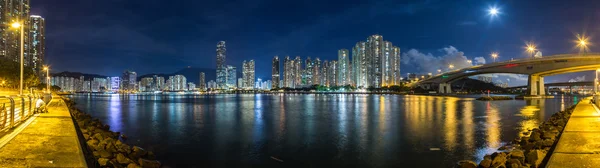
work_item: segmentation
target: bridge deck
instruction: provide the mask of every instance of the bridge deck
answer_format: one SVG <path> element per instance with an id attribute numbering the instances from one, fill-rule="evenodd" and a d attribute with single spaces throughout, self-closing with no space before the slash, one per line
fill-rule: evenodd
<path id="1" fill-rule="evenodd" d="M 64 101 L 58 97 L 54 97 L 48 106 L 48 113 L 43 113 L 31 118 L 25 123 L 14 129 L 13 133 L 0 138 L 0 167 L 87 167 L 72 119 L 68 109 Z M 15 138 L 7 138 L 11 136 Z"/>
<path id="2" fill-rule="evenodd" d="M 569 120 L 547 165 L 548 168 L 561 167 L 568 167 L 572 168 L 581 167 L 600 167 L 600 112 L 594 105 L 590 104 L 590 98 L 586 98 L 577 104 Z"/>

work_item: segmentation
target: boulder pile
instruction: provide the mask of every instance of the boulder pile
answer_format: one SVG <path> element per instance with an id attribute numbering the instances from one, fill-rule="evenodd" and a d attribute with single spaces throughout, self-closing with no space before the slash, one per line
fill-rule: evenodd
<path id="1" fill-rule="evenodd" d="M 127 145 L 120 139 L 124 140 L 125 136 L 119 132 L 112 132 L 109 125 L 102 124 L 98 119 L 93 119 L 90 115 L 85 113 L 74 107 L 74 102 L 67 99 L 65 99 L 70 111 L 76 122 L 86 142 L 88 149 L 93 152 L 93 156 L 101 167 L 114 167 L 118 168 L 122 167 L 133 168 L 139 167 L 148 168 L 157 168 L 161 166 L 160 162 L 156 160 L 154 153 L 150 151 L 147 151 L 140 147 Z"/>
<path id="2" fill-rule="evenodd" d="M 484 168 L 495 168 L 499 167 L 512 168 L 535 168 L 540 167 L 551 147 L 555 145 L 557 141 L 572 113 L 575 105 L 563 111 L 553 114 L 548 120 L 544 122 L 537 128 L 530 130 L 506 145 L 499 148 L 499 152 L 484 156 L 483 160 L 478 164 L 472 161 L 467 160 L 459 161 L 455 167 L 464 168 L 473 168 L 477 167 Z"/>

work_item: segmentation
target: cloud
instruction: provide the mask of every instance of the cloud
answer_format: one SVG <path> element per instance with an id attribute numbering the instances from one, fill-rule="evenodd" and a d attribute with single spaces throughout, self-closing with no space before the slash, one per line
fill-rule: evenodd
<path id="1" fill-rule="evenodd" d="M 460 22 L 456 25 L 463 26 L 470 26 L 477 25 L 478 23 L 474 21 L 464 21 Z"/>
<path id="2" fill-rule="evenodd" d="M 485 64 L 486 62 L 485 58 L 483 57 L 475 57 L 474 59 L 474 63 L 477 65 L 481 64 Z"/>
<path id="3" fill-rule="evenodd" d="M 574 78 L 569 80 L 568 82 L 580 82 L 585 81 L 585 77 L 587 76 L 584 75 L 582 76 L 578 76 Z"/>
<path id="4" fill-rule="evenodd" d="M 449 71 L 449 65 L 453 65 L 455 69 L 459 69 L 468 67 L 472 66 L 472 63 L 469 63 L 467 58 L 464 53 L 452 46 L 449 46 L 444 48 L 440 49 L 444 54 L 440 56 L 435 56 L 430 53 L 422 53 L 415 49 L 410 49 L 409 51 L 402 54 L 402 60 L 403 64 L 407 64 L 414 65 L 420 73 L 433 73 L 440 69 L 443 71 Z M 485 59 L 481 57 L 477 60 L 485 62 Z"/>

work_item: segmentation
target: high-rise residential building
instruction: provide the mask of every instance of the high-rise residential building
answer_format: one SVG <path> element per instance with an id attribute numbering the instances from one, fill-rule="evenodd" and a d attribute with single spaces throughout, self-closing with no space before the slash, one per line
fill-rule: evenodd
<path id="1" fill-rule="evenodd" d="M 255 64 L 254 60 L 246 61 L 244 59 L 243 66 L 243 70 L 244 86 L 248 89 L 254 89 L 255 87 Z"/>
<path id="2" fill-rule="evenodd" d="M 205 74 L 204 72 L 200 72 L 199 75 L 199 88 L 200 90 L 204 90 L 207 89 L 206 86 L 206 81 Z"/>
<path id="3" fill-rule="evenodd" d="M 277 88 L 279 86 L 280 74 L 280 62 L 278 56 L 275 56 L 272 61 L 272 79 L 274 88 Z"/>
<path id="4" fill-rule="evenodd" d="M 238 78 L 237 82 L 238 80 L 237 84 L 238 88 L 245 88 L 244 83 L 244 79 L 242 78 Z"/>
<path id="5" fill-rule="evenodd" d="M 401 57 L 400 48 L 394 46 L 392 50 L 392 72 L 391 76 L 392 80 L 393 80 L 391 85 L 400 85 L 401 83 L 401 78 L 400 63 Z"/>
<path id="6" fill-rule="evenodd" d="M 196 85 L 194 83 L 190 82 L 189 82 L 187 86 L 188 89 L 186 90 L 191 91 L 195 91 Z"/>
<path id="7" fill-rule="evenodd" d="M 348 70 L 345 72 L 352 72 L 350 79 L 351 80 L 346 82 L 354 85 L 359 88 L 365 88 L 372 87 L 379 88 L 383 86 L 400 85 L 400 49 L 388 41 L 384 41 L 382 35 L 373 35 L 367 38 L 367 42 L 359 42 L 353 47 L 352 60 L 351 65 L 348 65 Z M 340 69 L 344 69 L 342 61 L 338 65 Z M 342 76 L 345 74 L 337 74 Z"/>
<path id="8" fill-rule="evenodd" d="M 127 70 L 125 70 L 122 76 L 121 83 L 122 86 L 121 89 L 127 91 L 136 91 L 137 89 L 138 82 L 137 81 L 137 74 L 138 73 Z"/>
<path id="9" fill-rule="evenodd" d="M 217 60 L 216 67 L 216 78 L 217 88 L 221 89 L 225 89 L 226 85 L 227 75 L 227 68 L 225 64 L 226 54 L 226 46 L 225 41 L 221 41 L 217 43 L 216 54 Z"/>
<path id="10" fill-rule="evenodd" d="M 307 57 L 306 61 L 305 59 L 305 66 L 304 73 L 302 81 L 303 85 L 308 86 L 312 85 L 313 79 L 313 66 L 314 64 L 310 57 Z"/>
<path id="11" fill-rule="evenodd" d="M 313 61 L 312 73 L 313 77 L 312 75 L 313 80 L 312 83 L 314 85 L 320 85 L 321 83 L 321 72 L 320 74 L 321 67 L 321 61 L 318 57 Z"/>
<path id="12" fill-rule="evenodd" d="M 342 86 L 349 85 L 350 83 L 350 76 L 349 71 L 350 73 L 349 62 L 349 51 L 346 49 L 341 49 L 338 51 L 337 74 L 337 85 Z"/>
<path id="13" fill-rule="evenodd" d="M 114 92 L 118 92 L 120 88 L 120 77 L 111 77 L 110 79 L 111 83 L 111 87 L 110 89 Z"/>
<path id="14" fill-rule="evenodd" d="M 167 90 L 172 91 L 186 91 L 187 89 L 187 80 L 185 76 L 181 75 L 176 75 L 174 76 L 169 76 L 169 78 L 166 83 Z"/>
<path id="15" fill-rule="evenodd" d="M 154 78 L 152 77 L 143 77 L 145 78 L 141 78 L 139 87 L 139 91 L 142 92 L 150 92 L 155 91 L 153 87 L 154 85 Z"/>
<path id="16" fill-rule="evenodd" d="M 383 42 L 383 37 L 379 35 L 373 35 L 368 38 L 368 39 L 366 43 L 366 55 L 367 61 L 370 65 L 367 66 L 367 80 L 369 83 L 368 87 L 371 86 L 378 88 L 382 87 L 381 86 L 382 76 L 382 68 Z"/>
<path id="17" fill-rule="evenodd" d="M 27 42 L 28 48 L 27 50 L 28 60 L 24 60 L 29 63 L 30 68 L 32 68 L 34 73 L 36 73 L 41 77 L 45 76 L 45 73 L 41 72 L 43 71 L 45 52 L 45 20 L 41 16 L 35 15 L 31 15 L 28 21 L 29 25 L 28 26 L 29 31 L 28 33 L 29 37 Z"/>
<path id="18" fill-rule="evenodd" d="M 217 87 L 217 85 L 215 81 L 214 80 L 210 80 L 207 84 L 207 88 L 210 89 L 216 89 Z"/>
<path id="19" fill-rule="evenodd" d="M 156 82 L 155 89 L 156 91 L 160 91 L 163 90 L 163 89 L 165 85 L 165 78 L 161 76 L 154 75 L 155 81 Z"/>
<path id="20" fill-rule="evenodd" d="M 321 85 L 324 86 L 330 86 L 330 80 L 329 76 L 330 76 L 329 68 L 329 63 L 326 59 L 321 66 L 321 72 L 320 76 L 321 78 Z"/>
<path id="21" fill-rule="evenodd" d="M 328 67 L 329 72 L 328 76 L 329 80 L 329 86 L 340 86 L 340 84 L 338 80 L 339 78 L 338 66 L 338 62 L 336 61 L 331 61 L 329 64 L 329 69 Z"/>
<path id="22" fill-rule="evenodd" d="M 293 60 L 291 60 L 289 56 L 286 56 L 284 62 L 284 75 L 283 79 L 284 87 L 293 88 L 295 87 L 294 82 L 295 77 L 294 76 L 294 65 L 295 65 Z"/>
<path id="23" fill-rule="evenodd" d="M 355 47 L 353 47 L 352 55 L 352 59 L 353 79 L 354 83 L 357 88 L 368 88 L 369 84 L 368 80 L 367 79 L 367 69 L 369 65 L 369 62 L 367 61 L 366 54 L 366 43 L 361 41 L 361 42 L 356 43 Z"/>
<path id="24" fill-rule="evenodd" d="M 293 63 L 294 69 L 294 81 L 295 87 L 293 88 L 301 88 L 302 86 L 302 76 L 303 72 L 302 65 L 302 61 L 300 57 L 301 56 L 296 56 Z"/>
<path id="25" fill-rule="evenodd" d="M 30 57 L 27 52 L 29 47 L 27 46 L 29 41 L 29 22 L 30 4 L 30 0 L 0 0 L 0 24 L 1 22 L 0 31 L 0 57 L 7 58 L 16 62 L 20 62 L 20 49 L 21 45 L 20 36 L 21 36 L 20 31 L 10 26 L 13 22 L 20 22 L 23 27 L 23 36 L 24 50 L 23 54 L 24 58 L 24 66 L 30 66 L 30 62 L 27 61 Z"/>
<path id="26" fill-rule="evenodd" d="M 237 74 L 237 70 L 234 66 L 228 65 L 226 67 L 227 74 L 226 83 L 226 89 L 234 89 L 236 88 Z"/>

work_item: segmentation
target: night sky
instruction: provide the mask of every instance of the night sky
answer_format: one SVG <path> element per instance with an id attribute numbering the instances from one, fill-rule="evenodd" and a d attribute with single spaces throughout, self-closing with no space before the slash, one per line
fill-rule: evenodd
<path id="1" fill-rule="evenodd" d="M 576 33 L 591 35 L 591 43 L 595 44 L 600 18 L 600 1 L 524 0 L 496 1 L 474 0 L 430 0 L 338 1 L 312 1 L 250 0 L 246 1 L 162 0 L 31 0 L 31 14 L 42 15 L 46 20 L 46 59 L 55 71 L 73 71 L 113 76 L 118 76 L 126 69 L 135 70 L 138 74 L 157 73 L 171 73 L 188 66 L 207 68 L 215 68 L 216 56 L 215 49 L 217 42 L 223 40 L 227 42 L 227 63 L 240 69 L 243 59 L 254 59 L 256 63 L 256 78 L 270 78 L 271 59 L 276 55 L 283 56 L 319 57 L 323 60 L 337 59 L 337 49 L 350 49 L 359 41 L 365 41 L 371 34 L 380 34 L 386 40 L 401 48 L 403 58 L 434 57 L 438 59 L 464 54 L 468 59 L 482 57 L 491 62 L 490 53 L 495 51 L 500 53 L 499 61 L 527 57 L 524 51 L 525 41 L 534 41 L 545 55 L 579 52 L 575 47 Z M 422 60 L 415 59 L 405 59 L 401 66 L 402 74 L 427 71 Z M 593 72 L 547 77 L 545 82 L 564 81 L 584 76 L 586 81 L 593 80 Z M 515 75 L 504 75 L 493 80 L 509 81 L 511 85 L 525 84 L 527 77 Z M 492 18 L 488 13 L 489 7 L 497 6 L 501 14 Z M 590 46 L 592 52 L 599 49 Z"/>

